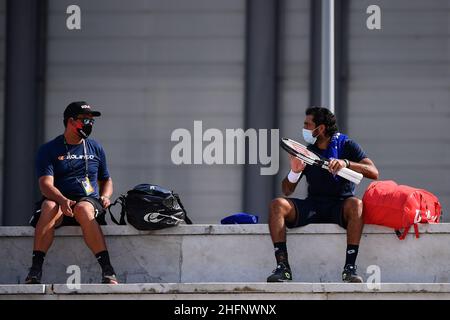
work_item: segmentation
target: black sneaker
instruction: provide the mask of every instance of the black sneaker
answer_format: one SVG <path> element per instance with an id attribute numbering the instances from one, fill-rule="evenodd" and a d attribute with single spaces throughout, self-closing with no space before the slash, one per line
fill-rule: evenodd
<path id="1" fill-rule="evenodd" d="M 271 275 L 267 278 L 267 282 L 282 282 L 291 281 L 292 279 L 292 274 L 290 268 L 286 266 L 283 262 L 280 262 L 277 266 L 276 268 Z"/>
<path id="2" fill-rule="evenodd" d="M 346 265 L 344 268 L 342 275 L 342 278 L 343 282 L 354 283 L 361 283 L 363 282 L 363 278 L 362 277 L 357 275 L 356 271 L 357 267 L 353 265 Z"/>
<path id="3" fill-rule="evenodd" d="M 30 268 L 29 272 L 25 280 L 25 283 L 28 284 L 39 284 L 41 283 L 42 271 L 41 269 Z"/>
<path id="4" fill-rule="evenodd" d="M 102 273 L 102 283 L 105 284 L 118 284 L 118 280 L 117 279 L 113 268 L 112 267 L 110 268 L 105 268 Z"/>

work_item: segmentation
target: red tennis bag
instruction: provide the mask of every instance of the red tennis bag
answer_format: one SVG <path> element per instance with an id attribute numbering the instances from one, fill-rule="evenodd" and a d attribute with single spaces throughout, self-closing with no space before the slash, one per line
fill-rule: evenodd
<path id="1" fill-rule="evenodd" d="M 405 238 L 411 226 L 414 226 L 416 238 L 419 238 L 418 223 L 438 223 L 441 215 L 441 206 L 436 196 L 425 190 L 403 185 L 399 185 L 393 181 L 375 181 L 370 184 L 363 197 L 363 212 L 365 224 L 372 224 L 385 226 L 393 228 L 401 241 Z M 403 228 L 403 232 L 399 231 Z"/>

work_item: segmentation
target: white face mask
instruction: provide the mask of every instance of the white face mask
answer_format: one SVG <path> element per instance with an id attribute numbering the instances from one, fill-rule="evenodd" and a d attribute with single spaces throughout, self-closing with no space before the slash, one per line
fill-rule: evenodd
<path id="1" fill-rule="evenodd" d="M 304 129 L 303 127 L 303 137 L 306 142 L 310 144 L 314 144 L 317 140 L 317 137 L 313 137 L 312 133 L 318 128 L 316 128 L 313 130 Z"/>

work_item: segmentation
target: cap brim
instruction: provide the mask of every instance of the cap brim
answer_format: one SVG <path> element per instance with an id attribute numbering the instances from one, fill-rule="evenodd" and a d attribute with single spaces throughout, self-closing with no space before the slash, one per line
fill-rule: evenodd
<path id="1" fill-rule="evenodd" d="M 83 114 L 87 114 L 91 115 L 95 117 L 101 116 L 101 112 L 87 109 L 86 109 L 81 113 Z"/>

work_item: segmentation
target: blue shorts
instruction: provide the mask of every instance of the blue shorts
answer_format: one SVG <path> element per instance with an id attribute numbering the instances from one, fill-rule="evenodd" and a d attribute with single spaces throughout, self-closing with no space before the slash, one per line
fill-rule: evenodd
<path id="1" fill-rule="evenodd" d="M 326 223 L 337 224 L 346 230 L 347 224 L 343 216 L 343 207 L 345 199 L 334 199 L 330 198 L 322 199 L 305 198 L 307 199 L 287 198 L 295 205 L 295 217 L 294 221 L 290 223 L 286 222 L 286 226 L 289 228 L 294 228 L 308 225 L 309 224 L 324 224 Z"/>

